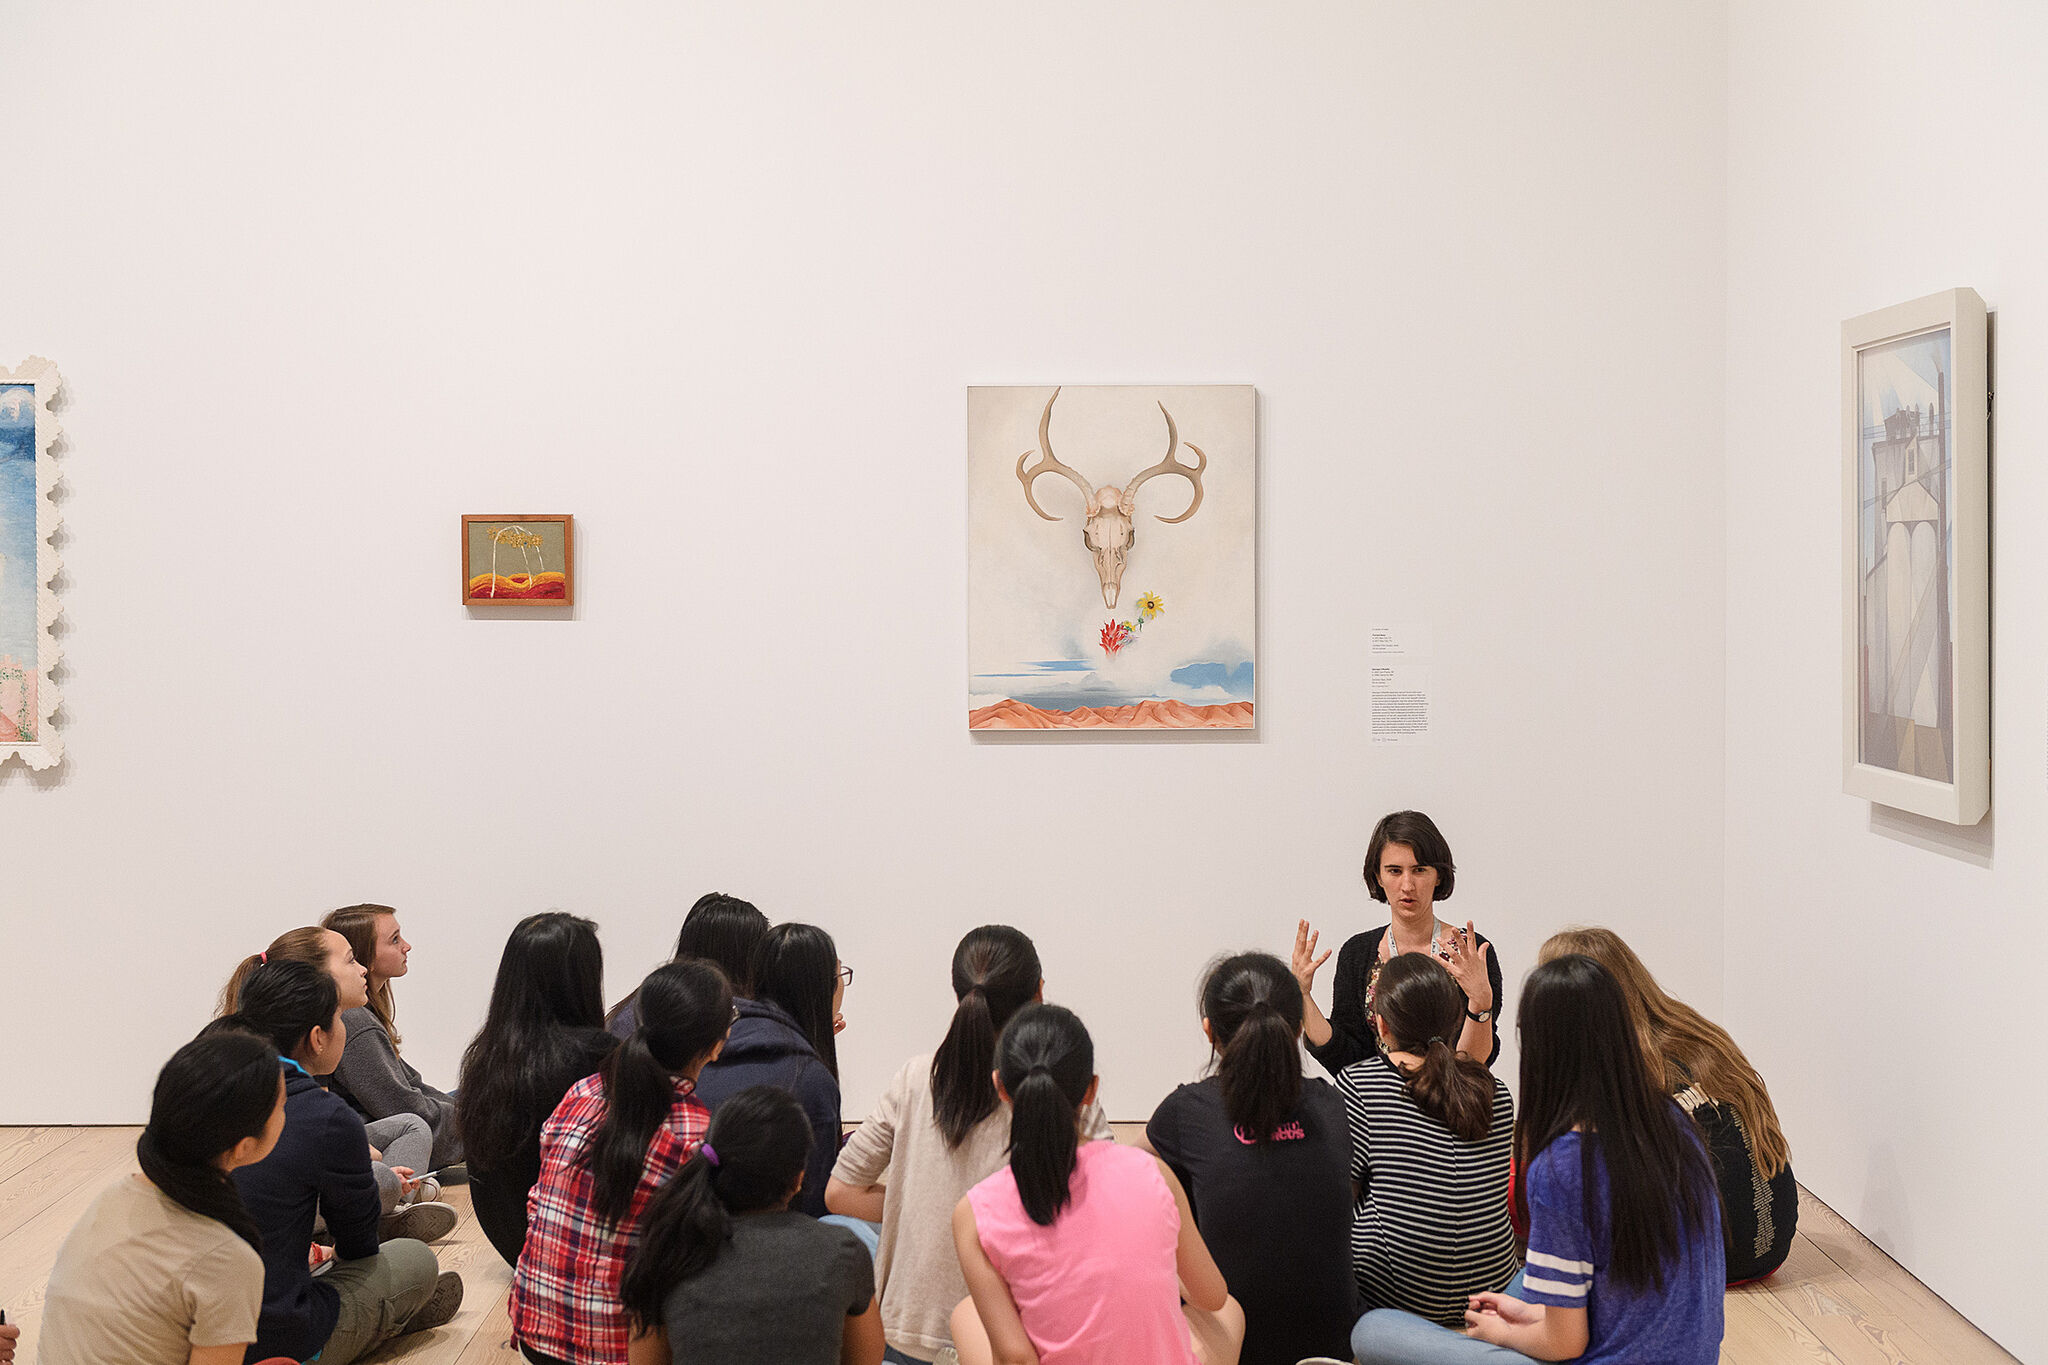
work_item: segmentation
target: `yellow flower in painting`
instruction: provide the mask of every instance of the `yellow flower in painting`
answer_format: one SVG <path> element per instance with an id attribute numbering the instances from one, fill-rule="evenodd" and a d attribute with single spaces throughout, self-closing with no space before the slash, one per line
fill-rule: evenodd
<path id="1" fill-rule="evenodd" d="M 1148 621 L 1163 611 L 1163 604 L 1160 598 L 1150 592 L 1141 595 L 1136 604 L 1141 620 Z"/>

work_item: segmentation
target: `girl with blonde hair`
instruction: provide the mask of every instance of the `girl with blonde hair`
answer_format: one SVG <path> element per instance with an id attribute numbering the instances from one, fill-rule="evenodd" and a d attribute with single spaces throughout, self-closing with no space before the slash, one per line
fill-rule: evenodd
<path id="1" fill-rule="evenodd" d="M 1775 1271 L 1787 1257 L 1797 1224 L 1797 1195 L 1787 1144 L 1764 1082 L 1726 1030 L 1665 992 L 1627 943 L 1610 928 L 1571 927 L 1547 939 L 1539 953 L 1540 964 L 1574 953 L 1595 960 L 1618 981 L 1650 1073 L 1695 1121 L 1712 1157 L 1728 1230 L 1727 1275 L 1730 1285 L 1759 1279 Z"/>

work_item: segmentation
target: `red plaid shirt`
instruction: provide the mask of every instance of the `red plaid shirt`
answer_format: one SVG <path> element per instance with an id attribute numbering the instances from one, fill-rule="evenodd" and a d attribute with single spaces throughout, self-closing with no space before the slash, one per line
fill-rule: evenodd
<path id="1" fill-rule="evenodd" d="M 711 1115 L 694 1096 L 694 1083 L 678 1078 L 673 1107 L 651 1142 L 627 1218 L 616 1227 L 601 1223 L 593 1208 L 594 1178 L 581 1160 L 606 1112 L 600 1076 L 589 1076 L 573 1085 L 541 1130 L 541 1173 L 528 1199 L 528 1233 L 511 1282 L 510 1317 L 516 1340 L 573 1365 L 627 1365 L 630 1325 L 618 1295 L 625 1264 L 639 1240 L 641 1218 L 650 1199 L 703 1141 Z"/>

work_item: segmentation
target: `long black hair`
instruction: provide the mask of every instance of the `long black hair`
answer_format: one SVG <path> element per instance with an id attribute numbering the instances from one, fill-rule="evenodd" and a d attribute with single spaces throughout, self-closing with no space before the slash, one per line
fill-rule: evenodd
<path id="1" fill-rule="evenodd" d="M 769 929 L 753 954 L 751 977 L 754 997 L 772 1003 L 790 1015 L 801 1032 L 834 1077 L 838 1077 L 833 1002 L 840 961 L 832 937 L 820 927 L 799 923 L 785 923 Z"/>
<path id="2" fill-rule="evenodd" d="M 698 898 L 687 913 L 679 931 L 672 960 L 704 959 L 720 967 L 737 997 L 753 997 L 752 956 L 770 927 L 766 916 L 750 902 L 721 892 L 709 892 Z M 637 1008 L 640 990 L 636 989 L 607 1013 L 604 1023 L 608 1026 L 629 1008 Z"/>
<path id="3" fill-rule="evenodd" d="M 1517 1218 L 1527 1220 L 1529 1164 L 1555 1140 L 1579 1126 L 1585 1215 L 1591 1226 L 1597 1168 L 1605 1168 L 1610 1196 L 1610 1272 L 1619 1284 L 1636 1290 L 1661 1289 L 1666 1269 L 1678 1259 L 1687 1236 L 1704 1232 L 1718 1212 L 1718 1190 L 1707 1156 L 1680 1112 L 1649 1078 L 1619 983 L 1592 958 L 1573 953 L 1536 967 L 1523 986 L 1518 1012 L 1521 1052 L 1520 1116 L 1515 1139 Z"/>
<path id="4" fill-rule="evenodd" d="M 229 1175 L 216 1162 L 243 1140 L 264 1133 L 279 1101 L 283 1082 L 278 1051 L 265 1040 L 239 1028 L 210 1029 L 178 1050 L 163 1067 L 155 1084 L 149 1121 L 137 1141 L 136 1152 L 143 1174 L 171 1200 L 192 1212 L 221 1222 L 260 1253 L 262 1249 L 260 1232 Z"/>
<path id="5" fill-rule="evenodd" d="M 997 1071 L 1012 1103 L 1010 1163 L 1023 1207 L 1035 1223 L 1049 1227 L 1071 1198 L 1070 1180 L 1077 1163 L 1080 1110 L 1094 1076 L 1092 1041 L 1084 1025 L 1071 1011 L 1056 1005 L 1033 1004 L 1020 1010 L 1003 1030 L 997 1049 Z"/>
<path id="6" fill-rule="evenodd" d="M 571 1030 L 603 1028 L 603 959 L 595 922 L 563 912 L 553 911 L 528 916 L 513 928 L 501 956 L 484 1024 L 462 1056 L 457 1117 L 465 1152 L 483 1168 L 500 1165 L 533 1139 L 542 1120 L 561 1096 L 551 1089 L 585 1051 Z"/>
<path id="7" fill-rule="evenodd" d="M 600 1068 L 606 1110 L 581 1158 L 593 1176 L 595 1211 L 603 1222 L 616 1226 L 626 1218 L 642 1174 L 649 1145 L 675 1104 L 675 1075 L 706 1054 L 726 1035 L 732 1019 L 733 993 L 724 973 L 708 962 L 689 960 L 667 964 L 650 975 L 639 989 L 635 1032 L 615 1049 Z"/>
<path id="8" fill-rule="evenodd" d="M 1385 1023 L 1397 1050 L 1420 1057 L 1421 1066 L 1405 1075 L 1407 1088 L 1419 1108 L 1462 1140 L 1479 1142 L 1491 1129 L 1494 1085 L 1487 1067 L 1455 1049 L 1469 1006 L 1462 989 L 1441 962 L 1427 954 L 1413 953 L 1394 956 L 1381 968 L 1374 994 L 1374 1012 Z"/>
<path id="9" fill-rule="evenodd" d="M 641 1241 L 629 1261 L 620 1286 L 620 1300 L 642 1326 L 662 1322 L 664 1299 L 677 1284 L 710 1268 L 732 1236 L 734 1216 L 784 1205 L 801 1179 L 814 1134 L 801 1105 L 790 1092 L 774 1085 L 757 1085 L 727 1097 L 714 1114 L 704 1143 L 654 1196 L 643 1219 Z"/>
<path id="10" fill-rule="evenodd" d="M 1019 1009 L 1033 1000 L 1042 985 L 1043 973 L 1033 942 L 1019 930 L 1006 925 L 986 925 L 972 930 L 961 940 L 952 959 L 951 978 L 958 1006 L 944 1038 L 933 1058 L 931 1077 L 935 1120 L 949 1148 L 958 1148 L 968 1134 L 997 1108 L 998 1100 L 991 1077 L 998 1035 Z"/>
<path id="11" fill-rule="evenodd" d="M 1304 1006 L 1300 986 L 1285 963 L 1268 953 L 1248 952 L 1224 958 L 1208 969 L 1201 994 L 1201 1011 L 1208 1021 L 1219 1056 L 1218 1069 L 1225 1109 L 1241 1141 L 1262 1145 L 1271 1141 L 1276 1130 L 1297 1112 L 1302 1090 L 1301 1060 L 1296 1040 L 1302 1028 Z"/>
<path id="12" fill-rule="evenodd" d="M 299 960 L 270 960 L 248 974 L 242 983 L 238 1009 L 209 1025 L 208 1030 L 249 1032 L 269 1043 L 280 1056 L 288 1058 L 308 1044 L 309 1034 L 316 1027 L 332 1031 L 338 1023 L 338 989 L 329 971 Z"/>

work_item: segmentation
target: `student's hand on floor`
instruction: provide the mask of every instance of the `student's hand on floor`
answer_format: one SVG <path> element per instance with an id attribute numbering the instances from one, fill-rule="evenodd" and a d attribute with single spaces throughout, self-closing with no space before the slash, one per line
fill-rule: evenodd
<path id="1" fill-rule="evenodd" d="M 1473 925 L 1469 922 L 1464 928 L 1454 931 L 1444 942 L 1442 960 L 1467 997 L 1471 1008 L 1477 1010 L 1493 1009 L 1495 1003 L 1486 964 L 1491 950 L 1491 944 L 1480 945 Z"/>
<path id="2" fill-rule="evenodd" d="M 1311 993 L 1317 971 L 1331 957 L 1331 950 L 1326 950 L 1319 955 L 1315 952 L 1319 942 L 1319 935 L 1305 919 L 1298 921 L 1297 934 L 1292 954 L 1291 969 L 1305 997 Z"/>

